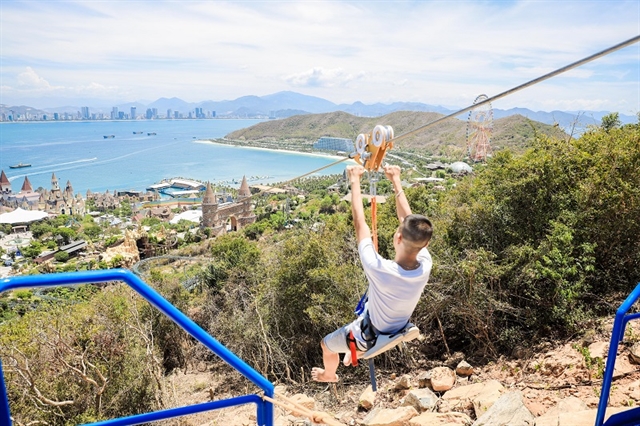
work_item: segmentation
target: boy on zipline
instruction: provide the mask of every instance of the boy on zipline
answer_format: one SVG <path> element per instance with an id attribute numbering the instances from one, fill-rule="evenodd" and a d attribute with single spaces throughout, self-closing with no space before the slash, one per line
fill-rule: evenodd
<path id="1" fill-rule="evenodd" d="M 320 382 L 338 382 L 336 371 L 340 360 L 338 354 L 352 352 L 348 339 L 354 340 L 357 356 L 361 356 L 369 349 L 366 344 L 372 329 L 376 335 L 390 335 L 405 329 L 428 280 L 432 265 L 431 257 L 427 249 L 432 233 L 432 225 L 426 217 L 412 213 L 401 185 L 400 167 L 385 165 L 384 169 L 385 175 L 392 183 L 396 199 L 396 210 L 400 224 L 393 237 L 395 256 L 393 261 L 385 259 L 379 255 L 374 247 L 370 229 L 365 220 L 360 183 L 364 170 L 363 166 L 348 166 L 346 169 L 352 192 L 352 212 L 359 254 L 364 271 L 369 283 L 368 296 L 364 311 L 355 321 L 325 336 L 321 343 L 324 368 L 314 367 L 311 372 L 313 380 Z M 350 364 L 348 356 L 345 356 L 345 366 Z"/>

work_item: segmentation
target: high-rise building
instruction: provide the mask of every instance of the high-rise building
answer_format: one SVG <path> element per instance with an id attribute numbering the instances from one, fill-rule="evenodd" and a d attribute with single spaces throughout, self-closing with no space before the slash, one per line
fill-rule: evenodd
<path id="1" fill-rule="evenodd" d="M 112 107 L 111 115 L 111 119 L 114 120 L 118 119 L 118 108 L 116 107 Z"/>
<path id="2" fill-rule="evenodd" d="M 130 109 L 130 118 L 133 120 L 137 119 L 136 118 L 136 107 L 134 106 L 133 105 Z"/>
<path id="3" fill-rule="evenodd" d="M 350 153 L 354 151 L 354 144 L 352 140 L 343 138 L 327 137 L 322 137 L 314 143 L 313 148 L 317 150 L 334 151 L 340 151 Z"/>
<path id="4" fill-rule="evenodd" d="M 81 107 L 81 118 L 86 120 L 90 119 L 89 107 L 84 106 L 86 107 Z"/>
<path id="5" fill-rule="evenodd" d="M 168 119 L 172 118 L 172 111 L 171 109 L 167 109 L 166 118 Z"/>

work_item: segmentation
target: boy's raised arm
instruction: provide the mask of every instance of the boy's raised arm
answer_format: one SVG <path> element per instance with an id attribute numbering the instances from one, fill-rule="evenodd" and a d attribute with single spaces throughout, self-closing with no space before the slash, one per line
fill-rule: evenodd
<path id="1" fill-rule="evenodd" d="M 397 215 L 401 224 L 404 220 L 404 218 L 412 213 L 410 206 L 402 188 L 400 175 L 401 171 L 400 166 L 388 165 L 384 165 L 384 171 L 386 176 L 392 183 L 395 195 Z"/>
<path id="2" fill-rule="evenodd" d="M 371 233 L 365 218 L 360 185 L 361 176 L 364 172 L 364 168 L 361 166 L 348 166 L 346 169 L 351 188 L 352 200 L 351 198 L 352 213 L 356 235 L 356 239 L 359 244 L 362 239 L 371 237 Z"/>

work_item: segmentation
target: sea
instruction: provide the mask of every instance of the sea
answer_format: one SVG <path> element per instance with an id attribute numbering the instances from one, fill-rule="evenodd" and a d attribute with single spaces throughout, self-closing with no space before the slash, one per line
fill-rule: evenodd
<path id="1" fill-rule="evenodd" d="M 11 181 L 13 192 L 19 192 L 26 175 L 35 190 L 39 187 L 50 189 L 54 172 L 62 189 L 69 180 L 75 193 L 79 193 L 84 197 L 87 191 L 100 192 L 119 190 L 144 191 L 147 187 L 164 179 L 177 177 L 204 181 L 238 188 L 244 175 L 251 184 L 271 184 L 290 180 L 336 162 L 340 157 L 319 154 L 241 147 L 212 143 L 206 140 L 220 138 L 233 131 L 251 126 L 265 120 L 235 119 L 217 119 L 195 120 L 93 121 L 29 122 L 0 123 L 0 167 Z M 315 175 L 342 174 L 349 160 L 320 171 Z M 32 165 L 14 170 L 9 167 L 20 163 Z"/>

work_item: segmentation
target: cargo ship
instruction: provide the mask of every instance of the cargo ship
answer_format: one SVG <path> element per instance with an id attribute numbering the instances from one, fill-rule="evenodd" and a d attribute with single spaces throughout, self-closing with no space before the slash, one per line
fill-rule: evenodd
<path id="1" fill-rule="evenodd" d="M 8 166 L 12 169 L 16 169 L 20 168 L 31 167 L 31 164 L 20 163 L 16 165 Z"/>

